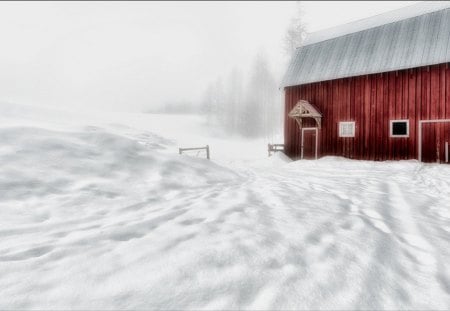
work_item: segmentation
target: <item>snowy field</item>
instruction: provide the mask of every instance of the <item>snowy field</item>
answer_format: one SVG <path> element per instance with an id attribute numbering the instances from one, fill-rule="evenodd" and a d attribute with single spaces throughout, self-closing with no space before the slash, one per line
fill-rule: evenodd
<path id="1" fill-rule="evenodd" d="M 106 114 L 72 113 L 5 104 L 0 104 L 0 309 L 334 309 L 450 309 L 450 166 L 423 164 L 413 161 L 375 163 L 330 157 L 315 161 L 290 162 L 282 156 L 267 158 L 265 141 L 230 140 L 204 125 L 199 117 L 138 114 Z M 178 146 L 211 145 L 212 161 L 177 154 Z"/>

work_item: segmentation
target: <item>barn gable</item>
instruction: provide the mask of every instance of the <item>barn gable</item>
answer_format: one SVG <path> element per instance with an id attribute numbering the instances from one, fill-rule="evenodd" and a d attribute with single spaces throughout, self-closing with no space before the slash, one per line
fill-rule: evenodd
<path id="1" fill-rule="evenodd" d="M 309 37 L 303 46 L 297 49 L 289 65 L 281 86 L 286 87 L 342 78 L 392 71 L 450 62 L 450 1 L 436 4 L 422 4 L 417 7 L 420 15 L 404 18 L 392 12 L 346 25 L 340 30 L 322 31 Z M 357 31 L 351 33 L 351 28 Z"/>

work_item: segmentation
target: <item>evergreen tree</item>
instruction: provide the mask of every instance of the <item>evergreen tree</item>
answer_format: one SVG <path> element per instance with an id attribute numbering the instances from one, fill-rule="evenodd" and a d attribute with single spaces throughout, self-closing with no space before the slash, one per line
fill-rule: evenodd
<path id="1" fill-rule="evenodd" d="M 245 135 L 256 137 L 268 136 L 275 126 L 274 113 L 277 103 L 277 85 L 274 77 L 269 68 L 267 58 L 263 52 L 261 52 L 257 55 L 251 70 L 249 83 L 247 88 L 246 99 L 244 106 L 244 112 L 245 126 L 243 130 Z"/>
<path id="2" fill-rule="evenodd" d="M 225 119 L 225 129 L 230 133 L 237 133 L 239 130 L 239 124 L 241 116 L 240 112 L 240 108 L 243 103 L 243 81 L 241 73 L 236 67 L 231 72 L 228 77 L 226 88 L 225 101 L 225 108 L 226 112 Z"/>
<path id="3" fill-rule="evenodd" d="M 296 1 L 296 9 L 295 16 L 291 20 L 284 39 L 284 47 L 286 54 L 290 57 L 294 53 L 296 48 L 300 47 L 303 41 L 304 37 L 306 33 L 306 27 L 303 21 L 303 11 L 302 6 L 300 1 Z"/>

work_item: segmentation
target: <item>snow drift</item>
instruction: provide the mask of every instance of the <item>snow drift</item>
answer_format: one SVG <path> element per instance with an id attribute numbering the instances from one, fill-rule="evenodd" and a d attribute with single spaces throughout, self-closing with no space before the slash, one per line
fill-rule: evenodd
<path id="1" fill-rule="evenodd" d="M 0 309 L 335 309 L 448 309 L 450 305 L 450 168 L 444 165 L 425 165 L 412 161 L 378 163 L 331 158 L 314 161 L 291 162 L 279 155 L 263 160 L 239 160 L 214 162 L 172 153 L 174 137 L 166 138 L 161 130 L 144 128 L 145 122 L 131 124 L 103 123 L 70 115 L 70 127 L 43 112 L 37 121 L 10 111 L 0 129 Z M 140 120 L 153 117 L 141 115 Z"/>

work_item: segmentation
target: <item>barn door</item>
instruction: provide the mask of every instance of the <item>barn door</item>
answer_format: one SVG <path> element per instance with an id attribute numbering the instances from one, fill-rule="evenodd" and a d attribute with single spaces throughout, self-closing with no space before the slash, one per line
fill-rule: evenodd
<path id="1" fill-rule="evenodd" d="M 317 159 L 317 151 L 318 133 L 317 128 L 302 128 L 301 143 L 301 159 Z"/>
<path id="2" fill-rule="evenodd" d="M 434 121 L 420 121 L 419 130 L 419 150 L 420 154 L 419 156 L 421 161 L 431 163 L 450 163 L 450 120 L 438 120 Z"/>

